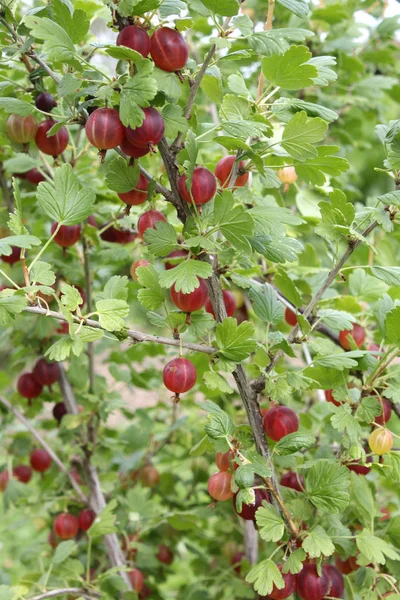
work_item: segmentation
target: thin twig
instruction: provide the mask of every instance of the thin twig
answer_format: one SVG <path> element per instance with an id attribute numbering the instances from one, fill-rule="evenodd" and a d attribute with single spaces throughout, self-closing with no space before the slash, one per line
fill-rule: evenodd
<path id="1" fill-rule="evenodd" d="M 71 594 L 85 598 L 89 600 L 96 598 L 100 598 L 100 594 L 94 591 L 87 591 L 81 588 L 71 587 L 48 591 L 42 594 L 30 597 L 26 600 L 44 600 L 48 598 L 53 598 L 59 596 Z"/>
<path id="2" fill-rule="evenodd" d="M 157 336 L 147 334 L 128 329 L 124 333 L 126 337 L 132 339 L 135 343 L 146 342 L 150 342 L 177 347 L 183 346 L 182 347 L 192 351 L 202 352 L 210 355 L 218 353 L 218 349 L 214 347 L 188 342 Z M 35 306 L 31 307 L 27 307 L 23 310 L 26 312 L 53 318 L 63 322 L 69 322 L 64 315 L 60 313 Z M 91 319 L 84 319 L 84 325 L 101 330 L 106 331 L 98 322 Z M 73 322 L 80 324 L 81 320 L 76 315 L 72 315 Z"/>
<path id="3" fill-rule="evenodd" d="M 267 17 L 265 25 L 265 31 L 269 31 L 272 29 L 273 17 L 275 5 L 275 0 L 268 0 L 268 6 Z M 263 94 L 263 90 L 265 78 L 263 71 L 261 70 L 258 83 L 257 100 L 259 100 Z"/>
<path id="4" fill-rule="evenodd" d="M 72 486 L 82 502 L 87 504 L 87 498 L 80 486 L 69 472 L 65 465 L 58 456 L 41 435 L 21 413 L 7 400 L 4 396 L 0 395 L 0 403 L 10 411 L 31 433 L 41 446 L 45 449 L 59 469 L 61 471 L 67 476 Z"/>
<path id="5" fill-rule="evenodd" d="M 92 288 L 90 268 L 90 261 L 88 244 L 85 236 L 83 235 L 82 239 L 84 262 L 85 283 L 86 305 L 88 313 L 92 313 Z M 89 373 L 89 392 L 93 393 L 94 388 L 95 376 L 94 351 L 94 342 L 89 342 L 87 346 L 87 350 Z"/>

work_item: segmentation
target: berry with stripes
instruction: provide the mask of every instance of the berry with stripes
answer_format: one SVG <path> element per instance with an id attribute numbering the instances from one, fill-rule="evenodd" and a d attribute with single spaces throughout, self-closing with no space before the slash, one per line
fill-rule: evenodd
<path id="1" fill-rule="evenodd" d="M 128 192 L 118 194 L 119 198 L 126 204 L 129 206 L 139 205 L 145 202 L 147 197 L 147 192 L 149 185 L 148 180 L 140 173 L 139 179 L 134 189 Z"/>
<path id="2" fill-rule="evenodd" d="M 37 448 L 31 452 L 30 459 L 30 464 L 33 470 L 39 472 L 45 472 L 50 468 L 52 463 L 52 459 L 49 453 L 45 449 Z"/>
<path id="3" fill-rule="evenodd" d="M 165 124 L 163 119 L 159 112 L 151 106 L 147 108 L 142 108 L 144 115 L 144 119 L 141 125 L 134 129 L 127 127 L 126 130 L 126 137 L 130 143 L 137 147 L 149 150 L 150 149 L 161 141 L 164 135 L 165 128 Z"/>
<path id="4" fill-rule="evenodd" d="M 60 513 L 54 521 L 53 526 L 54 533 L 62 540 L 68 540 L 74 538 L 77 534 L 79 530 L 79 522 L 77 517 L 69 513 Z"/>
<path id="5" fill-rule="evenodd" d="M 33 374 L 38 382 L 43 386 L 50 386 L 59 380 L 60 374 L 59 366 L 57 362 L 50 363 L 42 358 L 36 364 L 33 370 Z"/>
<path id="6" fill-rule="evenodd" d="M 64 152 L 68 145 L 69 137 L 67 128 L 63 126 L 54 134 L 49 137 L 47 135 L 50 130 L 56 123 L 51 119 L 47 119 L 41 123 L 37 131 L 35 138 L 35 143 L 39 150 L 45 154 L 55 157 Z"/>
<path id="7" fill-rule="evenodd" d="M 222 188 L 230 187 L 231 178 L 236 159 L 236 156 L 227 156 L 220 159 L 216 166 L 215 171 L 215 175 L 219 181 Z M 249 178 L 249 172 L 244 170 L 245 162 L 241 161 L 238 167 L 238 173 L 236 177 L 232 187 L 241 187 L 245 186 Z"/>
<path id="8" fill-rule="evenodd" d="M 164 384 L 168 390 L 178 395 L 179 394 L 187 392 L 192 389 L 196 382 L 197 374 L 194 364 L 188 359 L 180 357 L 172 360 L 164 367 L 163 374 L 163 380 Z"/>
<path id="9" fill-rule="evenodd" d="M 213 499 L 219 501 L 224 501 L 228 500 L 233 497 L 233 493 L 231 489 L 232 477 L 230 473 L 223 471 L 219 471 L 211 476 L 208 482 L 208 492 Z"/>
<path id="10" fill-rule="evenodd" d="M 138 158 L 142 157 L 146 155 L 150 152 L 150 147 L 140 148 L 132 144 L 128 141 L 126 136 L 120 145 L 120 149 L 128 156 L 132 158 Z"/>
<path id="11" fill-rule="evenodd" d="M 299 425 L 299 420 L 295 412 L 290 408 L 282 406 L 275 406 L 268 410 L 265 414 L 263 421 L 264 430 L 268 437 L 274 441 L 278 441 L 283 437 L 291 433 L 298 431 Z"/>
<path id="12" fill-rule="evenodd" d="M 235 313 L 236 309 L 236 302 L 235 298 L 233 294 L 227 290 L 223 290 L 222 294 L 226 312 L 228 317 L 232 317 Z M 208 299 L 205 305 L 205 310 L 215 318 L 215 313 L 210 299 Z"/>
<path id="13" fill-rule="evenodd" d="M 330 564 L 323 566 L 323 570 L 328 577 L 330 586 L 329 591 L 327 595 L 332 598 L 342 598 L 344 591 L 344 580 L 343 576 L 336 566 Z"/>
<path id="14" fill-rule="evenodd" d="M 115 148 L 121 144 L 125 137 L 125 129 L 120 120 L 118 112 L 112 108 L 99 108 L 89 115 L 85 128 L 86 134 L 91 144 L 100 150 L 106 150 Z"/>
<path id="15" fill-rule="evenodd" d="M 175 285 L 172 286 L 170 293 L 172 301 L 179 310 L 189 313 L 200 310 L 205 305 L 208 298 L 208 290 L 206 282 L 204 279 L 199 278 L 199 286 L 194 290 L 188 293 L 184 293 L 181 291 L 177 291 Z"/>
<path id="16" fill-rule="evenodd" d="M 18 381 L 17 386 L 18 391 L 21 396 L 29 400 L 33 399 L 37 397 L 41 394 L 42 390 L 42 386 L 36 379 L 33 373 L 25 373 L 19 377 Z"/>
<path id="17" fill-rule="evenodd" d="M 34 139 L 38 129 L 38 124 L 32 114 L 24 117 L 14 114 L 12 114 L 7 121 L 7 132 L 10 139 L 15 143 L 24 144 L 28 143 Z"/>
<path id="18" fill-rule="evenodd" d="M 50 93 L 46 92 L 42 92 L 36 97 L 35 102 L 35 106 L 41 111 L 49 113 L 58 105 L 54 98 Z"/>
<path id="19" fill-rule="evenodd" d="M 58 245 L 64 248 L 70 247 L 79 241 L 81 234 L 81 230 L 79 225 L 62 225 L 59 229 L 54 238 L 54 242 Z M 51 227 L 51 234 L 53 235 L 57 228 L 58 224 L 54 221 Z"/>
<path id="20" fill-rule="evenodd" d="M 193 203 L 199 206 L 208 202 L 213 199 L 217 188 L 216 179 L 213 173 L 205 167 L 199 166 L 194 169 L 192 180 L 192 184 L 189 192 L 187 185 L 187 177 L 184 173 L 180 178 L 178 184 L 179 192 L 183 199 L 189 203 Z"/>
<path id="21" fill-rule="evenodd" d="M 155 228 L 156 224 L 161 221 L 165 223 L 166 219 L 165 216 L 160 212 L 156 210 L 149 210 L 142 214 L 139 219 L 137 225 L 139 236 L 143 239 L 144 234 L 147 229 L 151 228 Z"/>
<path id="22" fill-rule="evenodd" d="M 161 27 L 155 31 L 151 38 L 151 46 L 150 53 L 155 65 L 162 70 L 169 72 L 174 72 L 183 69 L 187 63 L 188 55 L 188 46 L 183 36 L 176 30 L 166 27 Z"/>
<path id="23" fill-rule="evenodd" d="M 148 33 L 141 27 L 130 25 L 123 28 L 118 35 L 116 42 L 117 46 L 124 46 L 134 50 L 139 53 L 145 58 L 147 57 L 150 51 L 151 42 Z"/>
<path id="24" fill-rule="evenodd" d="M 303 568 L 296 577 L 296 591 L 302 600 L 322 600 L 328 593 L 330 582 L 327 574 L 323 569 L 320 577 L 318 574 L 317 569 L 315 564 L 310 563 L 303 565 Z"/>

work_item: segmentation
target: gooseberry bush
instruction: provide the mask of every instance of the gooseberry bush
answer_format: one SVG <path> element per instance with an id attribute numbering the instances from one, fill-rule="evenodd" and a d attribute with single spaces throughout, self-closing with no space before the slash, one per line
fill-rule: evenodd
<path id="1" fill-rule="evenodd" d="M 1 2 L 0 129 L 0 323 L 1 495 L 0 596 L 2 600 L 61 598 L 225 600 L 258 598 L 315 600 L 400 598 L 400 391 L 400 269 L 399 265 L 400 137 L 397 33 L 400 22 L 383 0 L 312 1 L 304 0 L 52 0 L 32 3 Z"/>

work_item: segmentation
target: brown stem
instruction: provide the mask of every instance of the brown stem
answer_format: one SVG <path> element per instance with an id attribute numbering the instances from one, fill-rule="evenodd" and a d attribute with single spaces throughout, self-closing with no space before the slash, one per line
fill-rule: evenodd
<path id="1" fill-rule="evenodd" d="M 253 521 L 246 520 L 244 523 L 244 546 L 246 559 L 253 565 L 257 563 L 258 559 L 258 533 Z"/>
<path id="2" fill-rule="evenodd" d="M 274 12 L 275 4 L 275 0 L 268 0 L 268 5 L 267 18 L 265 24 L 265 31 L 268 31 L 272 29 L 273 16 Z M 263 71 L 261 70 L 258 83 L 257 100 L 259 100 L 263 94 L 263 90 L 265 78 Z"/>
<path id="3" fill-rule="evenodd" d="M 86 303 L 88 313 L 92 313 L 92 287 L 90 269 L 90 263 L 89 250 L 86 237 L 84 235 L 82 239 L 84 262 L 85 283 Z M 94 388 L 95 376 L 94 349 L 94 343 L 90 341 L 87 345 L 87 349 L 89 372 L 89 393 L 93 393 Z"/>
<path id="4" fill-rule="evenodd" d="M 178 216 L 183 223 L 185 223 L 187 218 L 190 214 L 188 203 L 181 198 L 178 187 L 179 171 L 173 155 L 170 151 L 168 144 L 165 138 L 163 138 L 158 146 L 161 156 L 163 160 L 170 184 L 172 192 L 172 196 L 170 200 L 177 210 Z"/>

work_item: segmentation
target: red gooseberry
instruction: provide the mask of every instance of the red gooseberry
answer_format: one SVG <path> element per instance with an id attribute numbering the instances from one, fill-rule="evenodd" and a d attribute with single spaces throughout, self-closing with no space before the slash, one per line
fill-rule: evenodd
<path id="1" fill-rule="evenodd" d="M 33 115 L 23 116 L 12 114 L 7 121 L 7 132 L 10 139 L 15 143 L 26 144 L 33 140 L 38 130 L 38 125 Z"/>
<path id="2" fill-rule="evenodd" d="M 368 442 L 371 449 L 374 454 L 381 456 L 388 453 L 392 449 L 393 445 L 393 436 L 391 431 L 385 428 L 377 428 L 370 434 Z"/>
<path id="3" fill-rule="evenodd" d="M 139 179 L 134 189 L 128 192 L 122 193 L 118 193 L 119 198 L 126 204 L 130 206 L 139 205 L 145 202 L 147 197 L 147 192 L 149 185 L 148 180 L 140 173 Z"/>
<path id="4" fill-rule="evenodd" d="M 276 406 L 269 409 L 264 416 L 263 422 L 264 430 L 269 438 L 277 442 L 283 437 L 291 433 L 298 431 L 299 425 L 299 420 L 295 412 L 290 408 L 282 406 Z"/>
<path id="5" fill-rule="evenodd" d="M 222 293 L 226 312 L 228 317 L 232 317 L 235 313 L 236 309 L 236 302 L 235 298 L 233 294 L 227 290 L 223 290 Z M 215 314 L 210 299 L 208 298 L 205 305 L 205 310 L 215 318 Z"/>
<path id="6" fill-rule="evenodd" d="M 345 465 L 350 470 L 354 472 L 358 475 L 367 475 L 370 471 L 370 467 L 367 466 L 360 463 L 360 461 L 354 461 Z M 367 464 L 372 462 L 372 457 L 368 457 L 366 460 Z"/>
<path id="7" fill-rule="evenodd" d="M 384 398 L 379 398 L 382 408 L 381 414 L 377 417 L 375 417 L 375 422 L 380 425 L 384 425 L 390 420 L 392 408 L 391 409 L 391 404 L 387 399 L 383 397 Z"/>
<path id="8" fill-rule="evenodd" d="M 233 500 L 233 504 L 235 512 L 242 518 L 245 520 L 255 520 L 256 513 L 258 509 L 262 506 L 262 501 L 270 502 L 269 496 L 267 490 L 263 489 L 254 489 L 254 503 L 250 504 L 242 503 L 242 508 L 240 512 L 238 511 L 236 503 L 236 498 L 237 494 L 234 495 Z"/>
<path id="9" fill-rule="evenodd" d="M 233 493 L 231 489 L 232 476 L 230 473 L 223 471 L 219 471 L 211 476 L 208 482 L 208 492 L 213 499 L 219 501 L 225 501 L 233 497 Z"/>
<path id="10" fill-rule="evenodd" d="M 134 25 L 130 25 L 123 28 L 118 35 L 116 42 L 117 46 L 124 46 L 134 50 L 139 53 L 145 58 L 147 57 L 150 51 L 150 46 L 151 44 L 149 34 L 142 28 Z"/>
<path id="11" fill-rule="evenodd" d="M 32 475 L 32 471 L 30 467 L 26 465 L 19 465 L 13 468 L 13 476 L 17 479 L 22 483 L 28 483 L 31 479 Z"/>
<path id="12" fill-rule="evenodd" d="M 350 574 L 350 573 L 355 571 L 360 567 L 358 566 L 356 557 L 352 556 L 344 560 L 342 560 L 338 555 L 335 560 L 335 562 L 336 566 L 340 573 L 345 574 Z"/>
<path id="13" fill-rule="evenodd" d="M 128 572 L 128 576 L 131 582 L 133 589 L 138 593 L 143 589 L 144 583 L 144 577 L 142 573 L 139 569 L 135 568 L 134 569 Z"/>
<path id="14" fill-rule="evenodd" d="M 63 417 L 68 413 L 67 408 L 64 402 L 59 402 L 54 405 L 52 412 L 54 417 L 57 421 L 59 423 L 60 423 Z"/>
<path id="15" fill-rule="evenodd" d="M 54 98 L 51 94 L 46 92 L 41 92 L 35 99 L 35 105 L 40 111 L 47 112 L 51 112 L 53 108 L 57 106 L 57 103 Z"/>
<path id="16" fill-rule="evenodd" d="M 292 326 L 296 326 L 298 322 L 296 313 L 291 309 L 288 307 L 286 307 L 284 315 L 284 318 L 287 323 Z"/>
<path id="17" fill-rule="evenodd" d="M 146 487 L 153 488 L 158 482 L 160 478 L 160 474 L 156 467 L 152 464 L 148 464 L 141 468 L 139 474 L 139 478 L 142 484 Z"/>
<path id="18" fill-rule="evenodd" d="M 55 383 L 59 379 L 60 375 L 59 366 L 57 362 L 49 363 L 43 358 L 38 360 L 33 370 L 33 374 L 38 382 L 43 386 L 50 386 Z"/>
<path id="19" fill-rule="evenodd" d="M 165 386 L 168 390 L 177 394 L 184 393 L 192 389 L 196 382 L 197 375 L 196 368 L 190 360 L 182 357 L 179 357 L 171 360 L 164 368 L 163 373 L 163 381 Z"/>
<path id="20" fill-rule="evenodd" d="M 363 345 L 366 337 L 365 329 L 361 326 L 357 324 L 354 324 L 352 330 L 344 330 L 340 331 L 339 336 L 339 341 L 342 348 L 346 350 L 350 350 L 351 348 L 349 337 L 350 336 L 353 338 L 356 345 L 359 349 Z"/>
<path id="21" fill-rule="evenodd" d="M 165 124 L 163 119 L 159 112 L 154 107 L 142 108 L 144 115 L 144 119 L 141 125 L 135 129 L 127 128 L 125 130 L 125 134 L 129 142 L 135 146 L 140 148 L 144 148 L 148 149 L 157 144 L 161 141 L 164 135 L 165 128 Z"/>
<path id="22" fill-rule="evenodd" d="M 138 280 L 138 277 L 136 271 L 139 267 L 145 267 L 151 264 L 150 263 L 149 261 L 145 259 L 141 259 L 136 261 L 131 265 L 130 272 L 132 279 L 136 281 Z"/>
<path id="23" fill-rule="evenodd" d="M 85 531 L 89 530 L 93 523 L 96 517 L 96 513 L 92 510 L 88 509 L 84 509 L 78 514 L 79 528 L 84 531 Z"/>
<path id="24" fill-rule="evenodd" d="M 122 141 L 120 145 L 120 149 L 128 156 L 132 158 L 138 158 L 142 157 L 146 155 L 150 152 L 150 147 L 140 148 L 130 143 L 125 137 L 123 141 Z"/>
<path id="25" fill-rule="evenodd" d="M 86 135 L 92 145 L 101 150 L 106 150 L 115 148 L 123 142 L 125 135 L 125 129 L 120 120 L 118 112 L 112 108 L 99 108 L 90 114 L 85 126 Z"/>
<path id="26" fill-rule="evenodd" d="M 135 240 L 135 234 L 129 230 L 123 229 L 119 229 L 113 226 L 108 226 L 100 235 L 101 239 L 108 242 L 122 244 L 120 245 L 125 245 Z"/>
<path id="27" fill-rule="evenodd" d="M 4 471 L 0 472 L 0 491 L 3 492 L 6 490 L 9 480 L 9 472 L 7 471 Z"/>
<path id="28" fill-rule="evenodd" d="M 216 455 L 215 461 L 217 466 L 220 471 L 229 471 L 230 469 L 233 465 L 234 452 L 232 450 L 228 450 L 226 453 L 218 452 Z"/>
<path id="29" fill-rule="evenodd" d="M 143 239 L 144 234 L 147 229 L 151 228 L 155 228 L 156 223 L 161 221 L 166 222 L 165 216 L 160 212 L 156 210 L 149 210 L 142 214 L 139 218 L 137 225 L 139 236 Z"/>
<path id="30" fill-rule="evenodd" d="M 53 524 L 53 528 L 54 532 L 60 539 L 65 540 L 71 539 L 75 537 L 79 530 L 79 522 L 77 517 L 69 513 L 60 513 L 55 519 Z"/>
<path id="31" fill-rule="evenodd" d="M 325 397 L 327 401 L 332 403 L 336 406 L 340 406 L 341 403 L 334 398 L 333 395 L 333 390 L 331 389 L 329 390 L 325 390 Z"/>
<path id="32" fill-rule="evenodd" d="M 292 595 L 295 590 L 296 584 L 296 578 L 294 574 L 288 573 L 282 573 L 283 583 L 284 581 L 284 586 L 282 589 L 278 589 L 274 584 L 273 588 L 268 597 L 265 596 L 261 597 L 264 600 L 268 598 L 272 600 L 284 600 L 288 598 Z M 282 565 L 278 565 L 279 570 L 282 572 Z"/>
<path id="33" fill-rule="evenodd" d="M 173 562 L 174 558 L 174 554 L 170 548 L 164 544 L 161 544 L 158 549 L 158 552 L 156 556 L 158 560 L 164 564 L 169 565 Z"/>
<path id="34" fill-rule="evenodd" d="M 241 564 L 242 560 L 246 557 L 244 552 L 237 552 L 232 556 L 231 561 L 231 563 L 234 567 L 235 572 L 239 575 L 240 575 L 241 569 Z"/>
<path id="35" fill-rule="evenodd" d="M 30 464 L 33 470 L 39 472 L 45 472 L 50 468 L 52 463 L 52 459 L 49 453 L 45 449 L 37 448 L 31 452 L 30 459 Z"/>
<path id="36" fill-rule="evenodd" d="M 2 261 L 8 264 L 12 265 L 19 261 L 20 260 L 21 248 L 12 245 L 11 250 L 11 254 L 7 255 L 1 255 L 0 258 Z"/>
<path id="37" fill-rule="evenodd" d="M 208 288 L 205 280 L 200 278 L 199 279 L 199 286 L 191 292 L 185 294 L 181 291 L 177 292 L 174 284 L 170 291 L 171 299 L 177 308 L 184 312 L 194 312 L 201 309 L 205 304 L 208 298 Z"/>
<path id="38" fill-rule="evenodd" d="M 329 579 L 327 574 L 323 570 L 321 576 L 318 575 L 317 569 L 315 564 L 309 563 L 303 565 L 303 568 L 296 577 L 296 591 L 302 600 L 322 600 L 327 595 L 329 588 Z"/>
<path id="39" fill-rule="evenodd" d="M 57 547 L 58 543 L 57 539 L 53 531 L 50 531 L 48 537 L 48 542 L 53 549 Z"/>
<path id="40" fill-rule="evenodd" d="M 183 69 L 186 64 L 188 57 L 188 47 L 186 42 L 182 35 L 176 30 L 166 27 L 161 27 L 154 32 L 151 38 L 151 46 L 150 50 L 151 56 L 156 66 L 161 69 L 168 72 L 172 72 Z"/>
<path id="41" fill-rule="evenodd" d="M 328 596 L 334 598 L 342 598 L 344 590 L 344 581 L 343 576 L 336 566 L 328 564 L 323 566 L 323 570 L 328 577 L 329 581 L 329 586 Z"/>
<path id="42" fill-rule="evenodd" d="M 227 156 L 220 159 L 216 166 L 215 171 L 215 175 L 219 181 L 222 188 L 227 188 L 230 184 L 233 168 L 236 160 L 236 156 Z M 245 186 L 249 178 L 249 173 L 244 170 L 245 163 L 242 161 L 239 163 L 238 174 L 232 187 L 241 187 Z"/>
<path id="43" fill-rule="evenodd" d="M 48 131 L 56 124 L 51 118 L 41 123 L 37 131 L 35 138 L 35 142 L 39 150 L 45 154 L 55 157 L 62 153 L 67 148 L 69 139 L 68 131 L 64 125 L 53 135 L 49 137 L 47 135 Z"/>
<path id="44" fill-rule="evenodd" d="M 41 394 L 42 390 L 42 386 L 36 379 L 33 373 L 25 373 L 19 377 L 18 381 L 17 386 L 18 391 L 21 396 L 28 399 L 33 399 L 37 397 Z"/>
<path id="45" fill-rule="evenodd" d="M 34 185 L 37 185 L 43 181 L 45 181 L 45 178 L 39 170 L 35 168 L 31 169 L 25 173 L 25 179 Z"/>
<path id="46" fill-rule="evenodd" d="M 282 476 L 280 481 L 280 485 L 290 488 L 299 492 L 302 492 L 304 488 L 304 480 L 302 476 L 293 471 L 289 471 Z"/>
<path id="47" fill-rule="evenodd" d="M 194 169 L 190 193 L 186 186 L 187 177 L 184 173 L 179 179 L 178 186 L 179 192 L 182 198 L 189 203 L 193 203 L 199 206 L 208 202 L 214 197 L 217 188 L 215 176 L 210 170 L 204 167 L 199 166 Z"/>
<path id="48" fill-rule="evenodd" d="M 59 229 L 54 238 L 54 242 L 58 245 L 64 248 L 70 247 L 79 241 L 81 234 L 81 230 L 79 225 L 62 225 Z M 51 228 L 51 234 L 53 235 L 57 228 L 58 224 L 55 222 L 53 222 Z"/>
<path id="49" fill-rule="evenodd" d="M 189 254 L 187 250 L 176 250 L 172 252 L 166 257 L 170 259 L 169 261 L 165 263 L 165 267 L 168 271 L 169 270 L 175 267 L 183 261 L 179 259 L 187 258 L 188 254 Z"/>

